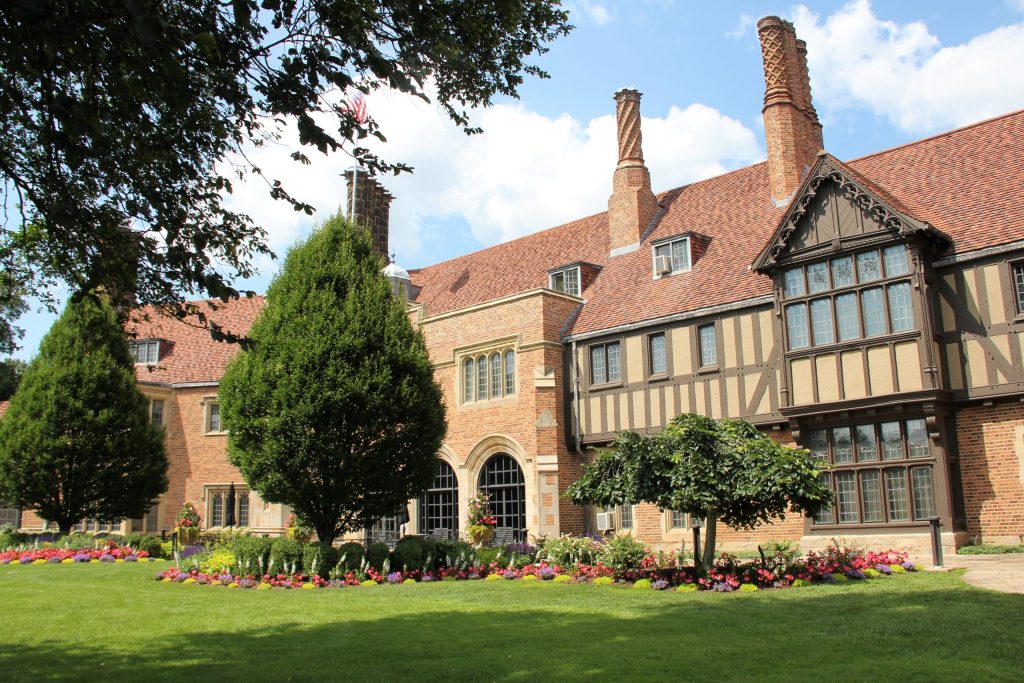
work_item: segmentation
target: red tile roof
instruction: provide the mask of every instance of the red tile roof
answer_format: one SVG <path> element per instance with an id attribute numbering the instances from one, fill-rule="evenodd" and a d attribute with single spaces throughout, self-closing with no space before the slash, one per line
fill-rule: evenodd
<path id="1" fill-rule="evenodd" d="M 166 316 L 147 307 L 139 310 L 138 317 L 149 315 L 149 320 L 142 319 L 128 325 L 128 330 L 136 332 L 136 339 L 160 339 L 160 358 L 156 366 L 136 365 L 138 381 L 145 383 L 186 383 L 219 381 L 228 362 L 240 350 L 238 345 L 214 341 L 208 330 L 197 326 L 196 321 L 186 322 Z M 241 334 L 247 333 L 263 307 L 264 297 L 234 300 L 226 304 L 217 301 L 215 309 L 207 302 L 197 302 L 202 312 L 226 331 Z"/>

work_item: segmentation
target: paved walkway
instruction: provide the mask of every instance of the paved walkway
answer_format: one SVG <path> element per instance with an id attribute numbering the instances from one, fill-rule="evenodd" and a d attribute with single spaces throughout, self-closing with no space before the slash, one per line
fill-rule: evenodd
<path id="1" fill-rule="evenodd" d="M 947 568 L 964 568 L 968 570 L 963 577 L 964 581 L 974 586 L 1001 592 L 1024 594 L 1024 554 L 1006 554 L 1002 555 L 955 555 L 946 559 Z"/>

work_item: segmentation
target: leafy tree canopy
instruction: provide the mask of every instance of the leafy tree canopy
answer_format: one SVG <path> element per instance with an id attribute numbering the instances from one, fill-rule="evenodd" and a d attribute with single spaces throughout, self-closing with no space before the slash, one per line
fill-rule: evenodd
<path id="1" fill-rule="evenodd" d="M 162 430 L 150 424 L 148 400 L 137 390 L 133 359 L 113 308 L 100 297 L 87 296 L 69 305 L 42 342 L 38 353 L 29 365 L 0 423 L 0 498 L 13 505 L 38 511 L 43 518 L 57 523 L 64 534 L 85 517 L 108 521 L 141 517 L 157 497 L 166 490 L 168 462 L 164 451 Z"/>
<path id="2" fill-rule="evenodd" d="M 583 476 L 569 487 L 567 495 L 576 504 L 614 505 L 652 503 L 664 510 L 681 511 L 706 520 L 705 566 L 714 558 L 716 520 L 736 529 L 747 529 L 785 517 L 788 512 L 815 514 L 831 502 L 831 492 L 819 479 L 820 469 L 808 451 L 784 446 L 765 435 L 748 422 L 727 419 L 719 420 L 693 414 L 681 414 L 672 420 L 660 434 L 647 436 L 630 432 L 624 433 L 591 465 L 585 466 Z"/>
<path id="3" fill-rule="evenodd" d="M 20 382 L 27 364 L 25 361 L 17 359 L 7 359 L 0 362 L 0 401 L 9 400 L 15 392 Z"/>
<path id="4" fill-rule="evenodd" d="M 373 252 L 368 234 L 336 216 L 315 231 L 309 240 L 292 248 L 267 293 L 266 306 L 249 334 L 250 345 L 229 364 L 220 386 L 222 420 L 229 433 L 229 457 L 264 500 L 290 505 L 302 523 L 315 529 L 321 542 L 329 542 L 342 533 L 370 525 L 375 519 L 394 513 L 428 486 L 446 429 L 445 410 L 421 333 L 411 325 L 402 302 L 393 295 L 389 280 L 382 274 L 383 260 Z"/>
<path id="5" fill-rule="evenodd" d="M 270 194 L 310 214 L 313 209 L 245 156 L 245 149 L 279 139 L 283 124 L 296 123 L 302 148 L 327 153 L 353 142 L 351 153 L 373 172 L 411 170 L 376 157 L 358 142 L 371 135 L 385 140 L 375 121 L 354 116 L 342 96 L 350 88 L 368 92 L 385 86 L 424 98 L 427 84 L 432 82 L 439 105 L 469 132 L 466 108 L 488 105 L 498 95 L 516 96 L 525 74 L 547 76 L 525 60 L 570 30 L 566 14 L 555 0 L 206 0 L 9 0 L 0 14 L 0 189 L 6 210 L 0 233 L 0 262 L 37 296 L 46 297 L 46 284 L 63 279 L 72 292 L 86 292 L 101 284 L 111 292 L 135 291 L 142 304 L 160 304 L 185 312 L 179 302 L 198 293 L 225 300 L 238 294 L 229 284 L 235 276 L 251 276 L 253 256 L 269 253 L 263 229 L 248 215 L 228 209 L 223 202 L 235 182 L 251 174 L 265 178 Z M 10 327 L 14 315 L 0 308 L 0 324 Z M 304 151 L 294 150 L 294 160 L 309 163 Z"/>

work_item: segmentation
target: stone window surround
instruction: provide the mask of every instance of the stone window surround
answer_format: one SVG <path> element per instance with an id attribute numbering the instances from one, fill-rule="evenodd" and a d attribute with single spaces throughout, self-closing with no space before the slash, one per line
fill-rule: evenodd
<path id="1" fill-rule="evenodd" d="M 210 429 L 212 407 L 217 405 L 218 420 L 221 420 L 219 396 L 215 394 L 202 397 L 201 401 L 203 416 L 203 432 L 204 436 L 222 436 L 227 434 L 227 431 L 222 428 L 222 420 L 220 423 L 221 428 L 215 431 Z"/>
<path id="2" fill-rule="evenodd" d="M 457 404 L 459 408 L 491 405 L 516 400 L 519 393 L 519 348 L 518 335 L 493 340 L 455 349 L 455 387 L 457 387 Z M 494 353 L 501 353 L 501 377 L 502 389 L 499 396 L 492 396 L 492 372 L 489 360 Z M 488 359 L 487 374 L 488 397 L 483 399 L 478 398 L 478 370 L 476 364 L 480 359 Z M 469 360 L 474 360 L 472 400 L 467 400 L 465 369 Z M 512 376 L 512 392 L 507 392 L 507 352 L 511 352 L 514 366 Z"/>
<path id="3" fill-rule="evenodd" d="M 213 526 L 213 503 L 215 494 L 226 496 L 232 483 L 228 483 L 208 483 L 203 485 L 204 519 L 204 529 L 217 529 L 224 528 L 223 525 Z M 246 527 L 251 526 L 253 509 L 253 494 L 245 483 L 235 483 L 236 502 L 235 500 L 236 527 L 242 526 L 239 516 L 242 493 L 248 497 L 248 517 Z M 222 510 L 222 515 L 226 520 L 226 510 Z"/>

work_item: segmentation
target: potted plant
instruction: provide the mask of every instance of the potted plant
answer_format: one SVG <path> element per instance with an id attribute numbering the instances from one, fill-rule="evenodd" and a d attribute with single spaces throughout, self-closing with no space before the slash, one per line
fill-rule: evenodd
<path id="1" fill-rule="evenodd" d="M 481 492 L 470 498 L 468 505 L 468 523 L 466 531 L 472 543 L 477 547 L 485 546 L 493 539 L 497 522 L 496 517 L 488 513 L 488 496 Z"/>
<path id="2" fill-rule="evenodd" d="M 286 537 L 304 544 L 310 541 L 313 534 L 313 530 L 299 523 L 295 514 L 291 514 L 286 521 Z"/>
<path id="3" fill-rule="evenodd" d="M 175 522 L 175 529 L 179 539 L 179 544 L 184 545 L 191 545 L 197 542 L 201 526 L 202 519 L 196 507 L 190 502 L 186 502 L 178 516 Z"/>

